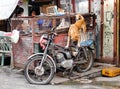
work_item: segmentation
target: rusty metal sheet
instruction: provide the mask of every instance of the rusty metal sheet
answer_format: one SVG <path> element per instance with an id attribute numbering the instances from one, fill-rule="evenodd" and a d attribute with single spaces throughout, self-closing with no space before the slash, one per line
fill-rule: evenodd
<path id="1" fill-rule="evenodd" d="M 15 67 L 19 67 L 23 68 L 25 63 L 26 63 L 27 59 L 32 53 L 32 47 L 33 49 L 32 44 L 32 38 L 30 37 L 21 37 L 18 43 L 17 44 L 13 44 L 13 49 L 12 50 L 13 52 L 13 56 Z"/>

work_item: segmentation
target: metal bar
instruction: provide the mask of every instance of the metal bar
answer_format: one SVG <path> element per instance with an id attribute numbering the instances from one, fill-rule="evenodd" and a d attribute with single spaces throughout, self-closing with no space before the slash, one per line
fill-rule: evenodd
<path id="1" fill-rule="evenodd" d="M 2 53 L 2 55 L 1 66 L 5 66 L 4 65 L 5 53 Z"/>

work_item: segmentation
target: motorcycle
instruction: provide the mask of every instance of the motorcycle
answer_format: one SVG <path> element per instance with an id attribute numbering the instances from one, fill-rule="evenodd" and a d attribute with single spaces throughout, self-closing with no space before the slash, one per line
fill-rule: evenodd
<path id="1" fill-rule="evenodd" d="M 81 47 L 78 48 L 70 46 L 69 49 L 65 49 L 67 48 L 61 46 L 54 43 L 54 39 L 57 34 L 55 31 L 55 28 L 52 28 L 49 33 L 44 34 L 41 36 L 40 43 L 45 52 L 41 53 L 37 53 L 30 56 L 27 61 L 25 65 L 24 74 L 27 81 L 32 84 L 46 84 L 50 83 L 50 81 L 54 78 L 54 74 L 55 76 L 57 70 L 65 71 L 69 71 L 71 73 L 73 70 L 74 69 L 78 72 L 84 72 L 90 70 L 93 65 L 94 59 L 93 57 L 93 53 L 90 47 L 93 43 L 93 40 L 89 41 L 87 45 L 85 44 L 86 42 L 81 43 Z"/>

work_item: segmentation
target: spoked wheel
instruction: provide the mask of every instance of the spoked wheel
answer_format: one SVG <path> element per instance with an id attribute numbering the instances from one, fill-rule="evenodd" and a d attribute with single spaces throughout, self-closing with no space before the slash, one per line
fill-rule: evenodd
<path id="1" fill-rule="evenodd" d="M 25 77 L 29 83 L 34 84 L 47 84 L 53 79 L 55 72 L 55 67 L 53 63 L 49 57 L 47 56 L 46 60 L 44 60 L 44 61 L 41 68 L 40 68 L 39 64 L 40 65 L 42 57 L 43 56 L 39 54 L 31 57 L 30 57 L 28 61 L 25 66 L 25 70 L 24 74 L 25 72 Z"/>
<path id="2" fill-rule="evenodd" d="M 86 48 L 82 48 L 81 50 L 80 48 L 80 51 L 77 56 L 76 61 L 78 62 L 76 66 L 77 71 L 80 72 L 84 72 L 90 70 L 93 65 L 93 62 L 94 60 L 92 51 Z"/>

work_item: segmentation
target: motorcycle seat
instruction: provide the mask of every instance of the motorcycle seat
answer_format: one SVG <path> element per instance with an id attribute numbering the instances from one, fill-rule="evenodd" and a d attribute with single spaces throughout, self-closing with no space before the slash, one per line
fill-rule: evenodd
<path id="1" fill-rule="evenodd" d="M 80 46 L 91 46 L 93 44 L 94 40 L 93 39 L 89 39 L 85 41 L 82 41 L 80 44 Z"/>

